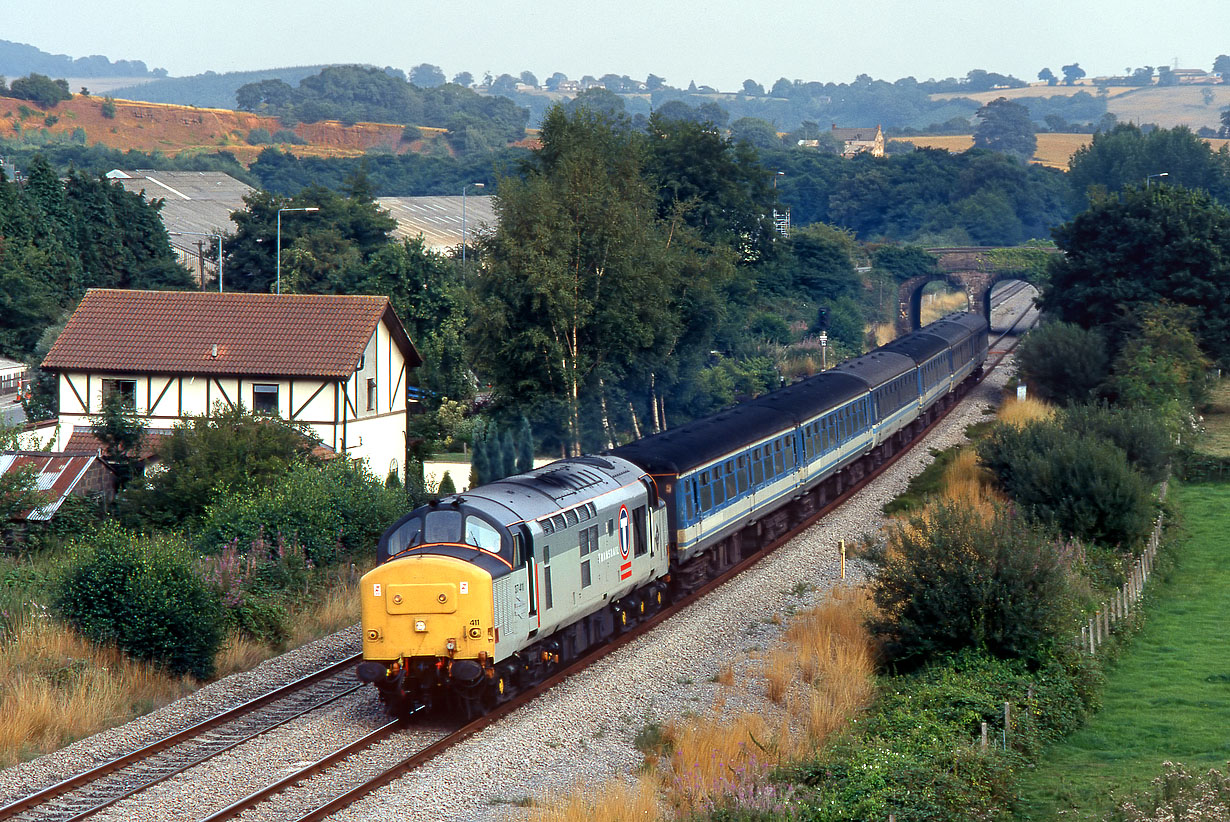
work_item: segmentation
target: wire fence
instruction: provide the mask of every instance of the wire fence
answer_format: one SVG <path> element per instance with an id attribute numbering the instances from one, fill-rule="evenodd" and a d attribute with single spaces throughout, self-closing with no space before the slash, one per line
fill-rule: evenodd
<path id="1" fill-rule="evenodd" d="M 1075 639 L 1079 647 L 1094 656 L 1103 644 L 1119 626 L 1121 622 L 1132 614 L 1144 594 L 1145 586 L 1152 574 L 1164 524 L 1164 514 L 1159 513 L 1146 548 L 1134 563 L 1124 584 L 1089 617 L 1086 624 L 1081 626 L 1080 633 Z M 1164 501 L 1168 488 L 1168 480 L 1162 482 L 1159 492 L 1159 499 Z"/>

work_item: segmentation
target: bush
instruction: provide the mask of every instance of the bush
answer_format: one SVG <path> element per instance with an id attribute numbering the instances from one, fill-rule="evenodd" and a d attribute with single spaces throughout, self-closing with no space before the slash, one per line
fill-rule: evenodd
<path id="1" fill-rule="evenodd" d="M 456 487 L 449 471 L 445 471 L 440 481 L 437 495 L 442 498 L 456 493 Z"/>
<path id="2" fill-rule="evenodd" d="M 1053 422 L 1036 422 L 1017 428 L 998 424 L 976 447 L 981 461 L 995 476 L 1000 486 L 1027 514 L 1071 537 L 1108 546 L 1132 547 L 1140 542 L 1151 528 L 1154 506 L 1145 478 L 1131 467 L 1123 450 L 1101 438 L 1071 434 Z"/>
<path id="3" fill-rule="evenodd" d="M 982 819 L 1006 817 L 1012 800 L 1014 772 L 1037 755 L 1043 744 L 1076 729 L 1089 709 L 1078 686 L 1081 671 L 1050 663 L 1035 672 L 1020 662 L 1005 662 L 968 651 L 945 664 L 933 665 L 911 675 L 881 679 L 880 698 L 854 734 L 838 742 L 789 777 L 812 787 L 811 796 L 796 794 L 797 819 L 828 821 L 886 819 L 891 813 L 899 819 Z M 1005 751 L 1000 740 L 1004 701 L 1011 705 L 1013 720 Z M 987 751 L 976 748 L 982 721 L 987 722 L 992 738 Z M 1028 698 L 1030 685 L 1035 690 L 1032 703 Z"/>
<path id="4" fill-rule="evenodd" d="M 1097 437 L 1113 444 L 1123 450 L 1129 462 L 1151 482 L 1160 482 L 1165 476 L 1174 452 L 1173 438 L 1155 414 L 1145 409 L 1087 405 L 1070 407 L 1061 414 L 1060 424 L 1065 431 L 1078 436 Z"/>
<path id="5" fill-rule="evenodd" d="M 870 627 L 882 640 L 885 659 L 899 669 L 909 669 L 963 649 L 975 649 L 997 658 L 1025 660 L 1036 665 L 1046 658 L 1068 627 L 1071 601 L 1067 574 L 1055 545 L 1019 518 L 999 509 L 988 519 L 972 509 L 953 503 L 945 503 L 890 529 L 887 542 L 868 551 L 868 558 L 879 569 L 870 591 L 879 613 L 870 621 Z"/>
<path id="6" fill-rule="evenodd" d="M 65 620 L 90 639 L 102 643 L 113 643 L 134 657 L 161 663 L 174 673 L 188 673 L 202 679 L 212 675 L 215 656 L 223 640 L 224 617 L 219 597 L 193 568 L 193 560 L 183 540 L 175 536 L 140 537 L 109 525 L 88 542 L 79 544 L 57 588 L 55 607 Z"/>
<path id="7" fill-rule="evenodd" d="M 309 583 L 310 569 L 302 545 L 279 538 L 271 545 L 262 534 L 241 549 L 238 538 L 225 546 L 220 553 L 205 560 L 205 577 L 219 595 L 223 604 L 228 629 L 234 633 L 273 645 L 279 645 L 288 636 L 288 614 L 283 602 L 296 591 L 306 591 Z"/>
<path id="8" fill-rule="evenodd" d="M 268 129 L 260 127 L 249 130 L 246 140 L 250 145 L 264 145 L 272 142 L 272 135 Z"/>
<path id="9" fill-rule="evenodd" d="M 311 563 L 322 565 L 333 563 L 343 554 L 370 547 L 384 528 L 405 511 L 406 497 L 399 489 L 391 489 L 365 471 L 357 470 L 346 460 L 338 459 L 320 466 L 297 463 L 278 481 L 268 488 L 254 493 L 224 494 L 206 510 L 203 528 L 196 545 L 204 552 L 213 553 L 235 540 L 245 545 L 265 539 L 282 539 L 302 545 Z"/>
<path id="10" fill-rule="evenodd" d="M 117 111 L 114 99 L 108 96 L 104 98 L 100 108 L 101 116 L 106 119 L 114 119 Z"/>
<path id="11" fill-rule="evenodd" d="M 1100 386 L 1105 382 L 1110 373 L 1109 356 L 1105 340 L 1099 332 L 1086 330 L 1072 323 L 1051 322 L 1034 329 L 1025 336 L 1018 347 L 1016 355 L 1020 376 L 1041 398 L 1060 403 L 1083 403 L 1094 399 Z"/>
<path id="12" fill-rule="evenodd" d="M 284 144 L 303 145 L 307 144 L 307 140 L 297 134 L 292 130 L 283 128 L 278 130 L 272 134 L 272 142 L 280 144 Z"/>

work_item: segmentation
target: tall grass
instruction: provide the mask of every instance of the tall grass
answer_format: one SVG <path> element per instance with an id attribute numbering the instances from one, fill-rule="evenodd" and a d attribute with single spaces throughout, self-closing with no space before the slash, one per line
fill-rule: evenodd
<path id="1" fill-rule="evenodd" d="M 1038 399 L 1030 398 L 1019 400 L 1010 395 L 1001 405 L 997 413 L 997 419 L 1001 422 L 1019 428 L 1023 427 L 1029 423 L 1052 418 L 1056 412 L 1054 407 Z"/>
<path id="2" fill-rule="evenodd" d="M 631 784 L 624 780 L 613 780 L 594 791 L 578 784 L 562 799 L 557 795 L 544 796 L 532 802 L 529 817 L 530 822 L 575 822 L 580 819 L 595 822 L 656 822 L 666 818 L 658 796 L 659 786 L 652 776 L 643 773 Z"/>
<path id="3" fill-rule="evenodd" d="M 731 803 L 770 810 L 781 797 L 774 795 L 765 777 L 770 768 L 811 755 L 833 732 L 845 726 L 871 700 L 875 652 L 863 618 L 867 605 L 863 592 L 837 588 L 826 601 L 792 619 L 779 645 L 764 656 L 748 675 L 753 688 L 762 679 L 768 704 L 754 711 L 717 709 L 713 715 L 689 718 L 671 724 L 665 732 L 672 749 L 668 795 L 673 806 L 684 815 L 699 813 Z"/>
<path id="4" fill-rule="evenodd" d="M 930 293 L 924 293 L 920 309 L 920 324 L 925 325 L 955 311 L 962 311 L 968 309 L 969 301 L 964 291 L 950 291 L 945 289 Z"/>
<path id="5" fill-rule="evenodd" d="M 6 766 L 49 751 L 162 706 L 194 689 L 193 681 L 186 677 L 172 677 L 154 665 L 133 661 L 114 648 L 99 646 L 82 638 L 61 623 L 42 615 L 30 615 L 15 626 L 0 648 L 0 765 Z"/>
<path id="6" fill-rule="evenodd" d="M 28 604 L 22 609 L 8 608 L 5 613 L 4 630 L 0 632 L 0 766 L 7 766 L 57 749 L 73 741 L 123 723 L 192 692 L 200 684 L 188 677 L 173 677 L 156 665 L 134 661 L 115 648 L 100 646 L 79 636 L 70 628 L 47 615 L 43 609 Z M 358 622 L 357 572 L 338 568 L 326 588 L 291 612 L 287 646 L 296 647 Z M 233 636 L 219 653 L 215 665 L 219 676 L 249 669 L 285 650 Z"/>
<path id="7" fill-rule="evenodd" d="M 777 647 L 750 663 L 741 681 L 730 662 L 721 668 L 715 680 L 725 687 L 708 713 L 679 720 L 662 729 L 653 725 L 653 742 L 645 757 L 650 772 L 640 776 L 634 786 L 619 779 L 596 791 L 579 787 L 566 797 L 541 797 L 532 803 L 530 822 L 558 822 L 581 819 L 604 822 L 690 818 L 727 807 L 769 813 L 783 810 L 790 793 L 766 778 L 772 768 L 807 756 L 861 712 L 872 697 L 875 650 L 863 618 L 869 602 L 861 590 L 835 589 L 822 604 L 792 618 Z"/>

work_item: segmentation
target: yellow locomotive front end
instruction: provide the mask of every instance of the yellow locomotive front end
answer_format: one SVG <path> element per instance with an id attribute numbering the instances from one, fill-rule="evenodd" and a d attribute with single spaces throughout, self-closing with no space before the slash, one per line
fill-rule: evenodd
<path id="1" fill-rule="evenodd" d="M 444 695 L 480 689 L 490 675 L 497 636 L 494 616 L 492 576 L 489 571 L 466 559 L 429 552 L 415 552 L 380 565 L 362 577 L 363 662 L 358 673 L 362 680 L 374 683 L 391 712 L 401 715 L 417 704 L 433 705 Z"/>

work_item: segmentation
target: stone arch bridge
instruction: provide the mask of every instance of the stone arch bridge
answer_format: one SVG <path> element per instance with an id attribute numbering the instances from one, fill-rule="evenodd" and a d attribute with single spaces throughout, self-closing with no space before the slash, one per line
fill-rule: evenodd
<path id="1" fill-rule="evenodd" d="M 938 258 L 936 273 L 917 276 L 901 283 L 898 290 L 899 310 L 897 320 L 898 334 L 904 334 L 920 328 L 922 291 L 929 282 L 944 281 L 954 289 L 965 291 L 973 310 L 980 312 L 990 323 L 990 295 L 995 285 L 1003 280 L 1022 280 L 1038 287 L 1040 266 L 1050 254 L 1059 253 L 1057 249 L 1045 247 L 954 247 L 925 249 Z"/>

